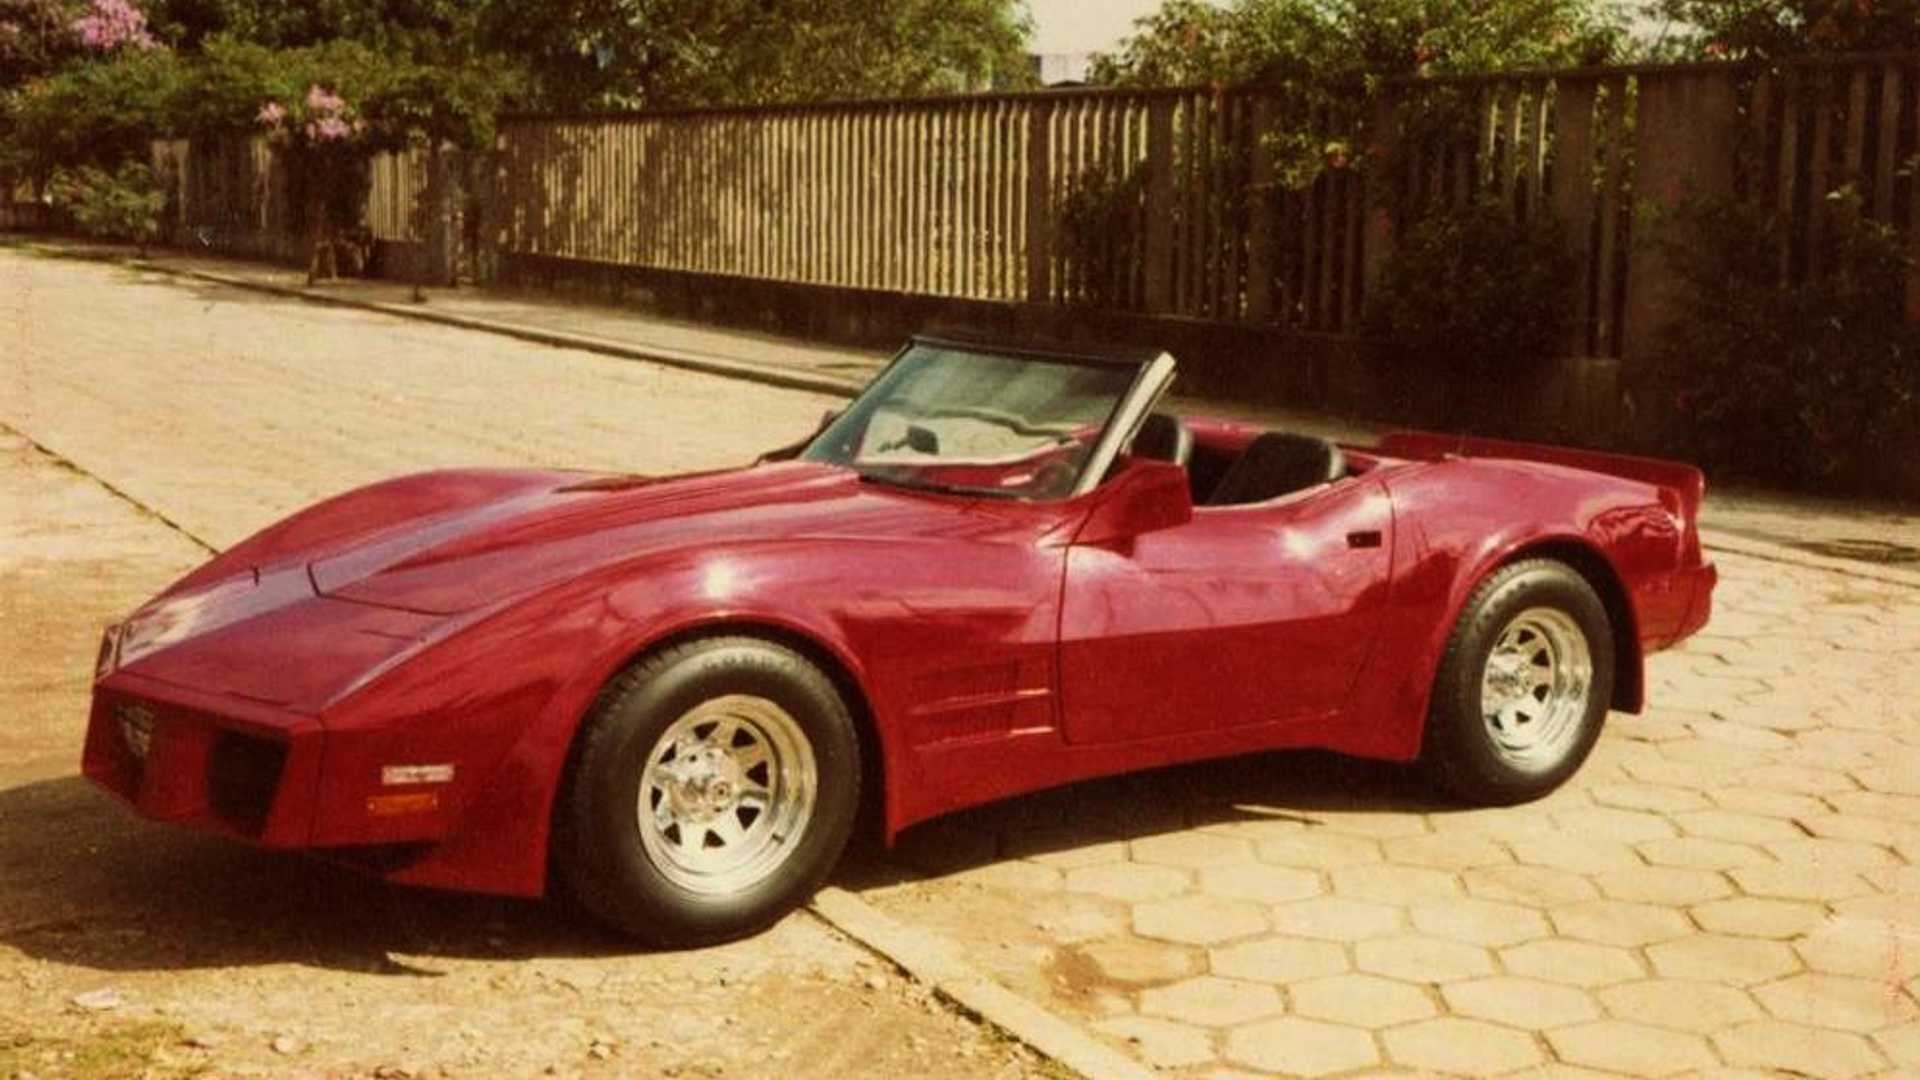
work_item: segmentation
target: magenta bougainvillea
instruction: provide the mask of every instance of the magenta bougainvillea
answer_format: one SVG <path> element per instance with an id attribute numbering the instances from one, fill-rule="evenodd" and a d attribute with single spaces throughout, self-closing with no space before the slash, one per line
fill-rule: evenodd
<path id="1" fill-rule="evenodd" d="M 159 44 L 150 31 L 145 14 L 128 0 L 92 0 L 87 13 L 74 21 L 72 27 L 85 48 L 98 53 L 109 53 L 125 48 L 145 50 L 156 48 Z"/>
<path id="2" fill-rule="evenodd" d="M 275 101 L 269 101 L 262 105 L 256 116 L 257 122 L 272 134 L 288 136 L 303 135 L 308 142 L 318 144 L 342 142 L 365 131 L 365 122 L 356 116 L 353 107 L 338 93 L 314 84 L 308 90 L 304 98 L 290 107 Z"/>

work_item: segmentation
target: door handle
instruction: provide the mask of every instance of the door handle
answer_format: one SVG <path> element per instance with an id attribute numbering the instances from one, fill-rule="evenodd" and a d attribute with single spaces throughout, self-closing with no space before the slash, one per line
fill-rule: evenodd
<path id="1" fill-rule="evenodd" d="M 1381 547 L 1383 540 L 1382 532 L 1378 530 L 1348 532 L 1346 539 L 1349 547 L 1356 549 L 1372 549 Z"/>

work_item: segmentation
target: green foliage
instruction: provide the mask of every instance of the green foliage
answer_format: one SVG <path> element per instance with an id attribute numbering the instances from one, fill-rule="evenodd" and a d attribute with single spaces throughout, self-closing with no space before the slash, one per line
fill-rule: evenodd
<path id="1" fill-rule="evenodd" d="M 535 103 L 544 108 L 652 107 L 914 95 L 964 90 L 995 76 L 1025 78 L 1023 47 L 1029 29 L 1019 0 L 732 0 L 558 0 L 530 19 L 523 4 L 500 1 L 483 6 L 478 34 L 490 47 L 526 60 L 533 74 Z"/>
<path id="2" fill-rule="evenodd" d="M 81 52 L 79 41 L 71 25 L 81 12 L 75 0 L 0 0 L 0 93 L 31 79 L 46 75 Z"/>
<path id="3" fill-rule="evenodd" d="M 1496 4 L 1478 0 L 1238 0 L 1223 6 L 1204 0 L 1169 0 L 1158 11 L 1138 21 L 1136 31 L 1116 53 L 1097 59 L 1096 81 L 1126 85 L 1235 84 L 1255 81 L 1310 85 L 1335 75 L 1378 77 L 1397 74 L 1446 73 L 1600 63 L 1613 56 L 1625 33 L 1615 6 L 1593 0 L 1510 0 Z"/>
<path id="4" fill-rule="evenodd" d="M 1746 59 L 1779 59 L 1810 54 L 1920 48 L 1920 0 L 1652 0 L 1647 6 L 1649 15 L 1669 22 L 1661 54 L 1670 57 Z"/>
<path id="5" fill-rule="evenodd" d="M 152 139 L 178 130 L 171 107 L 187 73 L 177 55 L 166 50 L 122 52 L 111 58 L 82 61 L 13 92 L 7 110 L 7 135 L 23 172 L 44 179 L 57 167 L 77 168 L 96 166 L 114 170 L 123 162 L 146 160 Z"/>
<path id="6" fill-rule="evenodd" d="M 1145 191 L 1145 169 L 1136 167 L 1117 177 L 1103 171 L 1091 172 L 1082 176 L 1060 209 L 1059 232 L 1065 264 L 1074 276 L 1072 283 L 1082 301 L 1099 307 L 1122 308 L 1129 306 L 1133 272 L 1145 262 L 1144 235 L 1138 223 Z"/>
<path id="7" fill-rule="evenodd" d="M 1563 352 L 1570 330 L 1569 320 L 1576 269 L 1560 226 L 1549 219 L 1518 222 L 1509 206 L 1490 200 L 1429 214 L 1405 229 L 1369 293 L 1366 323 L 1370 334 L 1393 341 L 1407 365 L 1408 376 L 1439 381 L 1454 398 L 1450 403 L 1454 423 L 1479 421 L 1469 402 L 1505 403 L 1503 389 Z"/>
<path id="8" fill-rule="evenodd" d="M 159 216 L 165 205 L 165 197 L 156 182 L 152 170 L 143 164 L 128 162 L 113 172 L 91 166 L 55 172 L 47 189 L 55 204 L 68 212 L 84 233 L 105 238 L 135 242 L 143 248 L 158 232 Z"/>
<path id="9" fill-rule="evenodd" d="M 1746 479 L 1794 485 L 1863 487 L 1886 483 L 1885 468 L 1920 450 L 1920 326 L 1907 321 L 1903 308 L 1910 263 L 1894 231 L 1864 216 L 1855 192 L 1843 188 L 1826 199 L 1827 220 L 1819 263 L 1823 272 L 1796 283 L 1783 283 L 1780 276 L 1785 230 L 1776 216 L 1750 204 L 1725 197 L 1694 197 L 1659 223 L 1662 247 L 1679 280 L 1673 317 L 1660 344 L 1660 366 L 1685 378 L 1672 403 L 1685 428 L 1676 434 L 1702 462 Z"/>

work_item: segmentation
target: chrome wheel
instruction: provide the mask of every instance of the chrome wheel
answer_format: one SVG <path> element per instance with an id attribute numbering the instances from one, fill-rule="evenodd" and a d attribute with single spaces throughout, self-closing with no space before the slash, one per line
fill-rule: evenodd
<path id="1" fill-rule="evenodd" d="M 1556 608 L 1536 607 L 1520 612 L 1503 627 L 1486 661 L 1480 685 L 1480 712 L 1495 753 L 1512 768 L 1529 773 L 1548 771 L 1558 765 L 1578 741 L 1588 706 L 1593 677 L 1593 659 L 1586 635 L 1572 616 Z"/>
<path id="2" fill-rule="evenodd" d="M 819 785 L 814 749 L 796 720 L 778 704 L 755 695 L 730 694 L 705 701 L 682 715 L 658 739 L 648 757 L 641 777 L 637 810 L 638 829 L 646 855 L 663 877 L 686 890 L 707 895 L 734 894 L 765 879 L 789 857 L 812 819 Z"/>

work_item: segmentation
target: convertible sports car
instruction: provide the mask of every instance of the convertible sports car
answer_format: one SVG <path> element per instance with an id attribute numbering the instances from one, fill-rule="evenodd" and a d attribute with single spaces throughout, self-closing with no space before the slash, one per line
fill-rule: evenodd
<path id="1" fill-rule="evenodd" d="M 398 882 L 532 896 L 558 887 L 612 926 L 659 945 L 706 942 L 754 932 L 806 898 L 833 866 L 867 797 L 887 834 L 958 808 L 1087 777 L 1270 748 L 1315 747 L 1421 764 L 1461 800 L 1504 804 L 1541 796 L 1571 775 L 1592 748 L 1607 710 L 1642 708 L 1642 658 L 1704 625 L 1716 576 L 1697 540 L 1702 474 L 1682 464 L 1422 433 L 1390 436 L 1372 448 L 1154 411 L 1174 373 L 1167 354 L 1068 354 L 919 337 L 855 400 L 808 439 L 745 468 L 667 478 L 526 470 L 445 471 L 401 478 L 341 495 L 275 524 L 187 575 L 104 636 L 83 771 L 146 816 L 361 865 Z"/>

